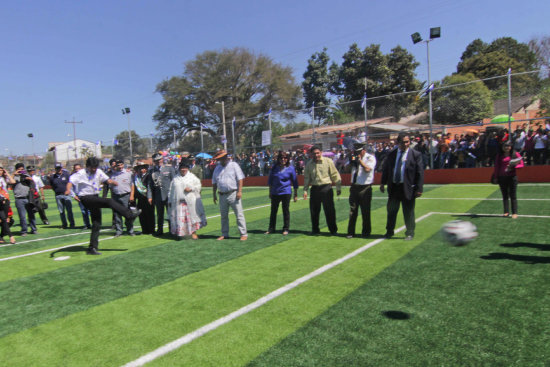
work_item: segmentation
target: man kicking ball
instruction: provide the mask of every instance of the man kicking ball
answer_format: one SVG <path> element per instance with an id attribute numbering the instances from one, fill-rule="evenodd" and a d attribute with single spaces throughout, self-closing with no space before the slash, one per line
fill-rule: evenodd
<path id="1" fill-rule="evenodd" d="M 77 172 L 70 177 L 70 181 L 67 185 L 65 195 L 69 195 L 73 186 L 78 194 L 75 199 L 83 204 L 90 212 L 92 224 L 92 228 L 90 240 L 90 244 L 87 250 L 87 254 L 92 255 L 101 255 L 98 251 L 98 241 L 101 224 L 101 208 L 110 208 L 131 221 L 140 215 L 141 210 L 132 210 L 110 198 L 104 198 L 99 196 L 100 189 L 105 182 L 112 186 L 116 186 L 117 182 L 110 179 L 99 167 L 100 161 L 95 157 L 91 157 L 86 160 L 86 168 Z"/>

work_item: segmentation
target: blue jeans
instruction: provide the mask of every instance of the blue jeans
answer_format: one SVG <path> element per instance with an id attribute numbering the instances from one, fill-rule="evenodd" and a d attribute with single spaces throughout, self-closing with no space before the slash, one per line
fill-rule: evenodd
<path id="1" fill-rule="evenodd" d="M 32 232 L 36 232 L 37 230 L 34 212 L 32 211 L 33 207 L 29 202 L 28 198 L 15 198 L 15 202 L 18 213 L 19 219 L 20 219 L 21 233 L 27 233 L 28 227 L 26 218 L 28 217 L 30 227 Z"/>
<path id="2" fill-rule="evenodd" d="M 67 212 L 67 216 L 71 227 L 74 227 L 75 225 L 72 209 L 72 197 L 65 195 L 56 195 L 56 201 L 58 209 L 62 223 L 62 228 L 67 228 L 67 219 L 65 213 L 65 209 Z"/>

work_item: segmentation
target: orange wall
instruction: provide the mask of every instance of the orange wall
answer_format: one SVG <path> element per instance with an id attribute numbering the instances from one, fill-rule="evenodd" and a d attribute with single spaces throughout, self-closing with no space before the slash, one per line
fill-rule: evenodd
<path id="1" fill-rule="evenodd" d="M 474 168 L 425 170 L 425 183 L 430 184 L 468 183 L 489 183 L 493 170 L 492 166 L 487 168 Z M 542 166 L 527 166 L 517 170 L 517 173 L 519 182 L 529 182 L 533 183 L 550 182 L 550 165 Z M 249 177 L 245 178 L 245 186 L 267 186 L 267 176 L 261 177 Z M 350 185 L 350 174 L 342 174 L 342 181 L 343 185 Z M 204 187 L 211 187 L 211 180 L 204 180 L 201 181 Z M 374 184 L 380 184 L 380 173 L 376 173 Z M 303 186 L 303 176 L 298 176 L 299 185 Z"/>

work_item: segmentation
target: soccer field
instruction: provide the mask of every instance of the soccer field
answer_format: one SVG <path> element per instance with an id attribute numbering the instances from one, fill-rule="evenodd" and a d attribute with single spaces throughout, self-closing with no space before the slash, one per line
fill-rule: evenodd
<path id="1" fill-rule="evenodd" d="M 105 210 L 99 248 L 103 256 L 87 256 L 85 252 L 89 239 L 89 230 L 62 230 L 53 197 L 48 195 L 50 226 L 39 226 L 39 235 L 19 238 L 16 245 L 0 245 L 0 366 L 170 366 L 471 366 L 476 365 L 550 366 L 550 229 L 550 184 L 519 184 L 519 219 L 503 218 L 501 197 L 497 185 L 426 185 L 424 195 L 416 203 L 417 226 L 414 241 L 404 241 L 403 218 L 399 212 L 396 235 L 390 240 L 383 239 L 386 221 L 386 196 L 375 187 L 372 205 L 373 237 L 345 239 L 348 213 L 347 188 L 335 203 L 340 236 L 329 236 L 325 226 L 320 236 L 311 236 L 308 201 L 291 202 L 291 233 L 265 235 L 269 219 L 268 188 L 246 188 L 242 197 L 249 234 L 248 242 L 240 242 L 234 218 L 231 214 L 231 240 L 215 241 L 220 234 L 219 210 L 212 202 L 211 188 L 202 191 L 209 225 L 198 232 L 201 238 L 196 241 L 144 236 L 114 238 L 110 228 L 111 214 Z M 443 223 L 456 219 L 469 220 L 478 227 L 479 237 L 465 247 L 453 247 L 443 242 L 439 230 Z M 82 222 L 78 207 L 72 206 L 77 224 Z M 283 224 L 279 211 L 278 230 Z"/>

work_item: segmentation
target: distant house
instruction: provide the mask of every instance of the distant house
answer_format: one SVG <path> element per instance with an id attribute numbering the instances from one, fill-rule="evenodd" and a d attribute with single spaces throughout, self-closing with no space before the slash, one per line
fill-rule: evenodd
<path id="1" fill-rule="evenodd" d="M 54 152 L 54 158 L 56 162 L 61 162 L 82 161 L 86 157 L 92 155 L 100 159 L 102 158 L 102 154 L 101 145 L 88 141 L 80 139 L 76 139 L 76 141 L 72 140 L 67 142 L 56 142 L 48 144 L 49 148 L 48 150 Z"/>

